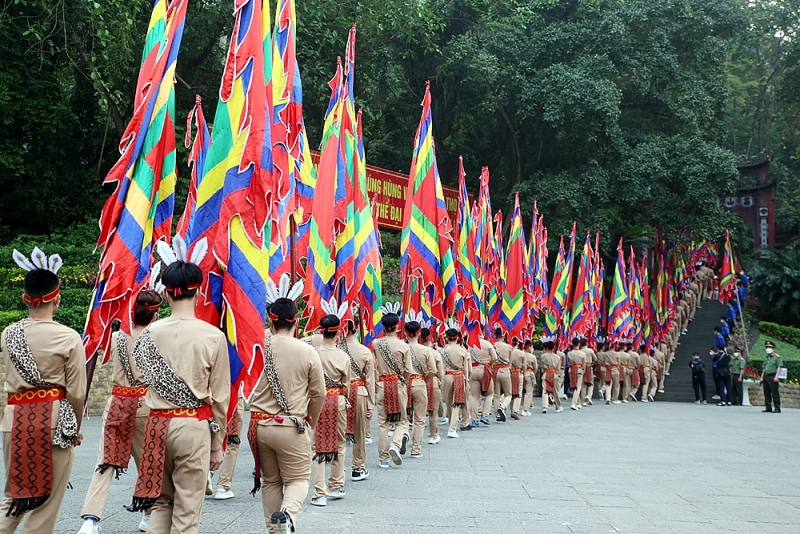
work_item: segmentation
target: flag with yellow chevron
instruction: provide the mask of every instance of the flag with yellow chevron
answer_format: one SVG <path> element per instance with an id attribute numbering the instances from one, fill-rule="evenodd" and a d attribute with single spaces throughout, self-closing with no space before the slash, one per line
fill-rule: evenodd
<path id="1" fill-rule="evenodd" d="M 528 327 L 528 310 L 529 304 L 525 296 L 526 248 L 519 202 L 519 193 L 516 193 L 511 223 L 508 247 L 505 260 L 505 277 L 503 287 L 503 296 L 500 316 L 502 325 L 510 340 L 523 341 Z"/>

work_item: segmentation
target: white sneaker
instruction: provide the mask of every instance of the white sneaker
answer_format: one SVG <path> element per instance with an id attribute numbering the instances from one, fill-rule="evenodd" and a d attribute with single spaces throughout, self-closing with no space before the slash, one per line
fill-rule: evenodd
<path id="1" fill-rule="evenodd" d="M 346 493 L 346 492 L 343 487 L 342 489 L 337 490 L 328 492 L 328 497 L 334 499 L 340 499 L 345 497 Z"/>
<path id="2" fill-rule="evenodd" d="M 577 411 L 579 409 L 575 406 L 577 405 L 571 405 L 571 410 L 573 410 Z"/>
<path id="3" fill-rule="evenodd" d="M 141 532 L 146 532 L 149 524 L 150 517 L 151 516 L 143 513 L 138 527 Z"/>
<path id="4" fill-rule="evenodd" d="M 411 453 L 410 456 L 412 458 L 422 458 L 423 456 L 421 452 L 416 452 L 418 453 Z"/>
<path id="5" fill-rule="evenodd" d="M 530 416 L 532 415 L 530 411 L 524 410 L 521 413 L 522 416 Z"/>
<path id="6" fill-rule="evenodd" d="M 543 408 L 542 410 L 542 414 L 546 414 L 547 412 L 547 408 Z"/>
<path id="7" fill-rule="evenodd" d="M 615 400 L 614 399 L 613 404 L 621 404 L 621 401 L 617 400 Z"/>
<path id="8" fill-rule="evenodd" d="M 664 393 L 666 392 L 662 389 L 660 389 L 659 388 L 658 393 Z"/>
<path id="9" fill-rule="evenodd" d="M 589 406 L 593 405 L 593 402 L 591 398 L 590 397 L 586 397 L 585 402 L 586 400 L 586 404 L 591 405 Z"/>
<path id="10" fill-rule="evenodd" d="M 459 434 L 455 431 L 449 431 L 447 435 L 448 438 L 459 438 Z"/>
<path id="11" fill-rule="evenodd" d="M 78 532 L 78 534 L 99 534 L 99 528 L 94 521 L 90 520 L 85 520 L 81 528 Z"/>
<path id="12" fill-rule="evenodd" d="M 398 447 L 394 444 L 390 446 L 389 453 L 391 460 L 394 465 L 398 466 L 402 465 L 403 461 Z"/>
<path id="13" fill-rule="evenodd" d="M 393 437 L 394 433 L 395 432 L 391 430 L 389 431 L 388 432 L 388 437 Z"/>
<path id="14" fill-rule="evenodd" d="M 641 400 L 641 402 L 646 403 L 649 401 L 645 398 Z"/>
<path id="15" fill-rule="evenodd" d="M 325 507 L 327 504 L 327 499 L 324 495 L 320 497 L 314 498 L 313 497 L 310 504 L 316 506 L 321 507 Z"/>
<path id="16" fill-rule="evenodd" d="M 449 420 L 445 417 L 442 417 L 438 418 L 438 424 L 443 425 L 445 425 L 449 423 Z"/>
<path id="17" fill-rule="evenodd" d="M 667 376 L 670 376 L 670 373 L 669 372 L 665 372 L 666 377 Z"/>
<path id="18" fill-rule="evenodd" d="M 366 439 L 365 437 L 365 444 L 367 444 L 367 445 L 372 443 L 373 442 L 371 438 L 367 437 Z"/>
<path id="19" fill-rule="evenodd" d="M 624 399 L 620 402 L 624 403 L 628 403 L 629 401 L 626 399 Z"/>
<path id="20" fill-rule="evenodd" d="M 557 413 L 563 412 L 563 407 L 559 407 L 554 411 Z"/>
<path id="21" fill-rule="evenodd" d="M 226 500 L 231 499 L 235 497 L 234 493 L 230 489 L 226 489 L 222 486 L 218 486 L 214 495 L 214 500 Z"/>
<path id="22" fill-rule="evenodd" d="M 433 445 L 438 444 L 441 440 L 441 439 L 438 435 L 432 437 L 428 440 L 428 444 Z"/>
<path id="23" fill-rule="evenodd" d="M 208 474 L 205 491 L 205 495 L 212 495 L 214 492 L 212 478 L 212 474 L 210 471 Z"/>

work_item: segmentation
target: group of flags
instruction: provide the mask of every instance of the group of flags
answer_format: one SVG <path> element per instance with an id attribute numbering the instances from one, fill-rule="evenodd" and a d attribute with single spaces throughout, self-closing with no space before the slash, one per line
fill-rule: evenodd
<path id="1" fill-rule="evenodd" d="M 306 333 L 314 330 L 325 313 L 322 302 L 347 303 L 344 319 L 354 321 L 366 345 L 381 335 L 382 263 L 374 200 L 368 196 L 362 113 L 355 103 L 356 27 L 349 31 L 343 62 L 338 59 L 325 118 L 318 166 L 313 165 L 303 117 L 302 88 L 296 54 L 295 0 L 278 0 L 273 13 L 269 0 L 233 0 L 234 21 L 212 130 L 206 122 L 199 96 L 188 117 L 185 144 L 190 151 L 191 178 L 186 206 L 175 231 L 190 249 L 205 238 L 211 253 L 204 256 L 201 267 L 206 274 L 196 311 L 199 318 L 221 328 L 227 336 L 233 393 L 249 399 L 262 374 L 268 279 L 276 282 L 285 273 L 304 281 Z M 548 231 L 535 203 L 528 240 L 517 194 L 504 246 L 503 215 L 492 210 L 488 168 L 481 169 L 477 201 L 470 202 L 463 165 L 459 164 L 459 203 L 456 222 L 449 219 L 436 159 L 430 85 L 422 98 L 422 114 L 415 138 L 401 237 L 402 308 L 427 321 L 440 334 L 446 319 L 456 319 L 469 347 L 479 346 L 479 337 L 498 328 L 519 342 L 536 337 L 535 320 L 542 319 L 543 337 L 564 346 L 574 337 L 586 336 L 593 345 L 606 333 L 610 341 L 654 344 L 664 336 L 678 298 L 698 262 L 717 263 L 716 246 L 706 241 L 695 247 L 679 247 L 659 239 L 656 247 L 638 259 L 631 247 L 627 261 L 620 241 L 610 294 L 607 300 L 599 231 L 593 245 L 589 233 L 577 259 L 575 225 L 567 243 L 562 235 L 552 274 L 548 279 Z M 104 352 L 101 363 L 107 362 L 113 321 L 130 334 L 135 297 L 148 281 L 155 243 L 171 237 L 176 177 L 174 77 L 188 0 L 156 0 L 148 29 L 131 120 L 120 144 L 121 157 L 104 182 L 117 184 L 101 213 L 100 268 L 83 337 L 88 357 Z M 724 247 L 721 294 L 735 278 L 733 254 L 729 239 Z"/>

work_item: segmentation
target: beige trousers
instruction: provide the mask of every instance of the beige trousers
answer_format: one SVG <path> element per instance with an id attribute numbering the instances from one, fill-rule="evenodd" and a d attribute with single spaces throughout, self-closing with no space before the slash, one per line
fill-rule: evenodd
<path id="1" fill-rule="evenodd" d="M 164 478 L 161 495 L 152 508 L 148 532 L 156 534 L 194 534 L 198 532 L 205 494 L 205 486 L 209 470 L 211 439 L 210 430 L 208 422 L 190 418 L 172 418 L 167 431 L 164 471 Z"/>
<path id="2" fill-rule="evenodd" d="M 478 421 L 481 413 L 488 414 L 492 405 L 494 386 L 494 381 L 490 382 L 489 388 L 481 404 L 481 387 L 483 378 L 484 368 L 483 364 L 472 368 L 469 383 L 469 399 L 468 403 L 470 419 L 473 421 Z"/>
<path id="3" fill-rule="evenodd" d="M 622 377 L 622 398 L 628 401 L 631 391 L 631 369 L 625 369 Z"/>
<path id="4" fill-rule="evenodd" d="M 593 395 L 594 389 L 594 379 L 591 383 L 587 383 L 584 381 L 582 381 L 581 388 L 581 400 L 585 400 L 587 398 L 591 399 Z"/>
<path id="5" fill-rule="evenodd" d="M 618 400 L 619 394 L 620 385 L 619 378 L 619 369 L 611 369 L 611 383 L 606 383 L 604 386 L 604 393 L 606 401 L 611 401 Z"/>
<path id="6" fill-rule="evenodd" d="M 581 402 L 581 395 L 583 380 L 584 372 L 581 367 L 578 372 L 577 385 L 571 384 L 573 388 L 572 402 L 572 406 L 580 406 Z"/>
<path id="7" fill-rule="evenodd" d="M 445 375 L 443 382 L 443 396 L 444 402 L 447 406 L 449 425 L 448 432 L 456 432 L 459 428 L 459 419 L 461 416 L 462 408 L 458 407 L 456 408 L 452 406 L 454 401 L 454 377 L 451 375 Z M 469 425 L 469 421 L 464 421 L 463 426 Z M 468 399 L 468 392 L 465 392 L 465 399 Z M 467 415 L 466 407 L 463 411 L 465 416 Z"/>
<path id="8" fill-rule="evenodd" d="M 102 474 L 95 469 L 86 495 L 80 517 L 91 516 L 101 519 L 110 486 L 115 473 L 113 469 L 108 469 Z M 147 416 L 136 418 L 133 436 L 132 455 L 136 468 L 128 470 L 136 478 L 141 456 L 145 428 L 147 423 Z M 101 430 L 99 445 L 99 454 L 94 468 L 103 463 L 104 439 L 104 434 Z"/>
<path id="9" fill-rule="evenodd" d="M 498 369 L 494 387 L 494 399 L 492 405 L 492 413 L 496 413 L 501 405 L 505 408 L 509 408 L 511 401 L 511 374 L 510 369 Z"/>
<path id="10" fill-rule="evenodd" d="M 5 490 L 5 498 L 0 506 L 0 534 L 13 534 L 24 519 L 23 534 L 45 534 L 54 532 L 60 507 L 66 491 L 73 465 L 75 453 L 74 448 L 64 449 L 55 446 L 52 451 L 53 478 L 52 493 L 46 502 L 40 507 L 26 514 L 15 517 L 7 517 L 6 515 L 12 503 L 10 478 L 6 475 Z M 3 453 L 5 473 L 9 473 L 10 467 L 11 443 L 11 432 L 3 432 Z"/>
<path id="11" fill-rule="evenodd" d="M 424 434 L 427 412 L 427 388 L 425 380 L 413 380 L 411 389 L 412 401 L 413 424 L 411 454 L 419 453 L 421 449 L 421 442 Z"/>
<path id="12" fill-rule="evenodd" d="M 650 373 L 649 386 L 648 395 L 655 397 L 657 392 L 659 384 L 657 371 L 651 369 Z"/>
<path id="13" fill-rule="evenodd" d="M 401 409 L 400 421 L 395 423 L 391 423 L 387 421 L 387 414 L 384 402 L 384 388 L 382 383 L 378 382 L 376 388 L 378 419 L 379 439 L 378 448 L 380 461 L 385 461 L 389 460 L 389 444 L 388 433 L 391 425 L 395 427 L 392 443 L 399 448 L 401 447 L 403 435 L 406 434 L 408 426 L 408 419 L 405 408 L 407 401 L 407 396 L 406 387 L 401 381 L 398 388 L 398 398 Z"/>
<path id="14" fill-rule="evenodd" d="M 533 371 L 526 371 L 524 374 L 524 385 L 525 393 L 522 400 L 522 410 L 528 410 L 532 407 L 533 399 L 535 392 L 535 377 Z"/>
<path id="15" fill-rule="evenodd" d="M 441 411 L 442 402 L 442 391 L 437 385 L 437 378 L 433 377 L 434 382 L 433 393 L 434 397 L 433 404 L 433 412 L 429 419 L 429 437 L 435 437 L 439 435 L 438 423 L 439 411 Z"/>
<path id="16" fill-rule="evenodd" d="M 325 478 L 326 462 L 320 463 L 312 459 L 312 470 L 313 482 L 315 490 L 313 498 L 315 498 L 328 495 L 328 487 L 332 491 L 337 491 L 344 488 L 345 480 L 344 468 L 346 459 L 346 420 L 345 397 L 340 395 L 339 400 L 338 425 L 338 459 L 334 460 L 330 463 L 330 469 L 331 473 L 326 486 Z M 311 444 L 312 452 L 315 452 L 315 431 L 311 430 Z"/>
<path id="17" fill-rule="evenodd" d="M 267 528 L 271 530 L 271 514 L 284 509 L 289 515 L 296 530 L 298 522 L 297 517 L 308 492 L 311 463 L 311 440 L 309 430 L 302 434 L 298 433 L 297 428 L 293 423 L 286 425 L 259 425 L 256 432 L 257 446 L 261 466 L 262 496 L 262 505 Z"/>
<path id="18" fill-rule="evenodd" d="M 366 446 L 365 441 L 367 428 L 370 422 L 367 418 L 367 411 L 368 397 L 359 395 L 357 398 L 355 426 L 354 431 L 354 440 L 352 453 L 353 457 L 351 468 L 354 469 L 365 467 L 366 453 Z"/>
<path id="19" fill-rule="evenodd" d="M 228 444 L 224 456 L 222 464 L 219 471 L 218 485 L 222 487 L 226 490 L 230 490 L 237 460 L 239 452 L 240 445 L 236 444 Z M 238 435 L 241 442 L 247 440 L 247 429 L 243 427 L 244 400 L 240 397 L 237 406 Z"/>

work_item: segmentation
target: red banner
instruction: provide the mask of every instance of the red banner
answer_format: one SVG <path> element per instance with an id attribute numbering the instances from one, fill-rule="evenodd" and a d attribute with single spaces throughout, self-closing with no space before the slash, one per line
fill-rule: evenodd
<path id="1" fill-rule="evenodd" d="M 369 197 L 376 201 L 378 223 L 381 228 L 401 231 L 406 197 L 406 193 L 409 179 L 407 175 L 370 165 L 366 165 L 367 187 Z M 455 225 L 457 219 L 458 199 L 458 189 L 443 185 L 443 193 L 452 224 Z M 312 150 L 312 160 L 316 166 L 319 161 L 319 153 Z M 472 195 L 470 195 L 470 204 L 472 201 Z"/>

